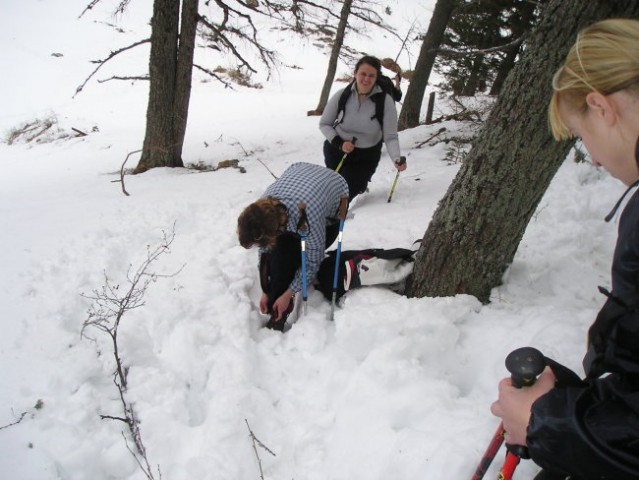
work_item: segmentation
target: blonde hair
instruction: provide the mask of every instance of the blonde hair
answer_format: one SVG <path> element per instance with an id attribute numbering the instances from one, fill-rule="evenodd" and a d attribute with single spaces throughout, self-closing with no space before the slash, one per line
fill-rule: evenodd
<path id="1" fill-rule="evenodd" d="M 585 112 L 587 108 L 586 97 L 590 92 L 598 92 L 606 96 L 621 90 L 632 89 L 639 97 L 639 21 L 628 19 L 609 19 L 595 23 L 580 32 L 575 43 L 570 50 L 564 63 L 554 75 L 552 85 L 554 92 L 549 107 L 549 120 L 552 133 L 557 140 L 567 139 L 573 136 L 560 114 L 559 109 L 560 103 L 578 111 Z"/>
<path id="2" fill-rule="evenodd" d="M 271 197 L 264 197 L 249 205 L 245 208 L 238 218 L 238 224 L 237 231 L 240 244 L 245 248 L 250 248 L 254 245 L 272 248 L 275 244 L 278 235 L 284 232 L 288 216 L 286 208 L 279 200 Z"/>

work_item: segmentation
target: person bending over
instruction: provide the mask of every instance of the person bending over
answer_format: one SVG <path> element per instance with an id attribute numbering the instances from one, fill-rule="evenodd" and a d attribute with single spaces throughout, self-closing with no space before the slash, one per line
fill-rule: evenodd
<path id="1" fill-rule="evenodd" d="M 307 286 L 312 284 L 326 250 L 335 240 L 339 231 L 339 211 L 341 203 L 345 211 L 348 194 L 348 184 L 339 174 L 320 165 L 300 162 L 289 166 L 280 177 L 268 187 L 260 199 L 246 207 L 239 216 L 237 229 L 239 242 L 244 248 L 259 246 L 260 250 L 258 266 L 262 291 L 259 307 L 262 313 L 271 315 L 266 327 L 281 330 L 293 306 L 294 295 L 301 290 L 303 281 L 301 263 L 300 233 L 304 232 L 306 236 Z"/>

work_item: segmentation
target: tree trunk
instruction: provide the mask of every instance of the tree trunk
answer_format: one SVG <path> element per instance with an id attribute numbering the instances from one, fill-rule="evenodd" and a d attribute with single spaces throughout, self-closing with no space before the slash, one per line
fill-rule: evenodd
<path id="1" fill-rule="evenodd" d="M 516 59 L 521 47 L 521 43 L 509 48 L 506 52 L 504 57 L 500 63 L 495 79 L 491 87 L 489 95 L 498 95 L 501 91 L 505 80 L 515 64 Z"/>
<path id="2" fill-rule="evenodd" d="M 335 39 L 332 48 L 329 60 L 327 72 L 321 93 L 318 105 L 314 111 L 307 112 L 311 115 L 321 115 L 328 101 L 331 89 L 335 76 L 339 54 L 343 45 L 347 25 L 347 21 L 351 11 L 352 0 L 344 0 L 340 15 L 340 19 L 336 30 Z"/>
<path id="3" fill-rule="evenodd" d="M 456 4 L 456 0 L 437 0 L 429 25 L 428 29 L 422 44 L 413 75 L 405 95 L 398 121 L 398 130 L 419 126 L 419 118 L 426 88 L 432 68 L 448 22 Z"/>
<path id="4" fill-rule="evenodd" d="M 154 167 L 184 167 L 181 155 L 186 127 L 190 94 L 195 36 L 198 17 L 198 0 L 154 0 L 149 68 L 150 82 L 146 129 L 141 158 L 134 172 L 138 174 Z M 177 36 L 180 19 L 180 7 L 182 3 L 182 12 L 181 35 Z"/>
<path id="5" fill-rule="evenodd" d="M 547 107 L 552 91 L 550 78 L 563 61 L 579 30 L 598 20 L 611 17 L 638 17 L 639 3 L 635 0 L 590 0 L 552 0 L 545 8 L 540 22 L 534 31 L 527 49 L 508 77 L 501 95 L 463 165 L 438 207 L 424 236 L 407 289 L 407 295 L 415 297 L 470 294 L 487 304 L 492 288 L 499 285 L 506 270 L 512 261 L 526 227 L 549 184 L 574 142 L 557 142 L 552 139 L 547 124 Z"/>
<path id="6" fill-rule="evenodd" d="M 198 20 L 198 0 L 182 0 L 181 26 L 180 30 L 177 63 L 174 109 L 174 146 L 173 157 L 179 162 L 178 166 L 183 166 L 182 157 L 182 150 L 184 142 L 187 123 L 192 81 L 193 62 Z"/>
<path id="7" fill-rule="evenodd" d="M 475 55 L 472 66 L 469 78 L 467 80 L 461 93 L 461 96 L 474 96 L 476 93 L 482 79 L 482 73 L 481 71 L 483 66 L 484 55 L 480 53 Z"/>
<path id="8" fill-rule="evenodd" d="M 516 59 L 521 49 L 524 37 L 530 30 L 535 19 L 535 12 L 537 5 L 532 2 L 524 2 L 518 7 L 520 13 L 519 20 L 515 25 L 511 25 L 514 37 L 519 36 L 522 40 L 517 44 L 509 48 L 505 53 L 505 55 L 499 66 L 496 77 L 490 91 L 489 95 L 498 95 L 501 91 L 505 80 L 515 64 Z"/>

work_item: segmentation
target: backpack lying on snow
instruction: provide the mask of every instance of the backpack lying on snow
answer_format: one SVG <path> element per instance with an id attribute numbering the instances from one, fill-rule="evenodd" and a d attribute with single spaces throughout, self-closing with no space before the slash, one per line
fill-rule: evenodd
<path id="1" fill-rule="evenodd" d="M 371 249 L 342 251 L 340 255 L 340 261 L 336 293 L 336 297 L 339 298 L 350 290 L 364 286 L 381 285 L 392 285 L 401 288 L 403 282 L 412 270 L 416 251 L 404 248 L 382 249 Z M 336 251 L 329 251 L 321 263 L 317 276 L 316 288 L 323 293 L 328 300 L 332 299 Z"/>

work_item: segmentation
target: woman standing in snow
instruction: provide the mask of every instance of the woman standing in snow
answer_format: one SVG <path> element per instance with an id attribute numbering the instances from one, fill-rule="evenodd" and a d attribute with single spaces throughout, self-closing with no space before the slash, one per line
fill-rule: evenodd
<path id="1" fill-rule="evenodd" d="M 601 166 L 629 187 L 624 197 L 628 200 L 619 218 L 618 237 L 612 264 L 612 293 L 589 331 L 589 347 L 584 362 L 586 380 L 570 386 L 562 385 L 548 367 L 532 387 L 515 389 L 508 378 L 500 381 L 498 398 L 490 410 L 503 421 L 506 444 L 526 446 L 532 459 L 545 469 L 535 478 L 547 480 L 570 478 L 574 480 L 601 479 L 639 479 L 639 312 L 623 306 L 639 300 L 639 193 L 631 192 L 639 182 L 639 20 L 612 19 L 599 22 L 583 30 L 553 80 L 554 93 L 550 104 L 549 115 L 553 135 L 558 139 L 580 137 L 595 165 Z M 612 217 L 621 204 L 620 200 L 607 219 Z"/>
<path id="2" fill-rule="evenodd" d="M 333 95 L 326 106 L 320 120 L 320 130 L 326 139 L 323 148 L 325 164 L 329 169 L 336 170 L 341 161 L 339 172 L 347 181 L 350 193 L 349 201 L 359 194 L 365 191 L 380 161 L 382 145 L 385 143 L 389 155 L 398 171 L 406 170 L 406 163 L 401 161 L 397 127 L 397 112 L 394 99 L 383 91 L 376 81 L 382 76 L 380 60 L 372 56 L 364 56 L 357 62 L 354 73 L 355 81 L 344 89 L 340 90 Z M 378 120 L 376 106 L 377 96 L 383 96 L 383 118 Z M 347 88 L 351 92 L 341 110 L 340 106 L 340 98 Z"/>
<path id="3" fill-rule="evenodd" d="M 272 314 L 266 327 L 282 331 L 287 317 L 292 310 L 294 295 L 302 289 L 302 282 L 306 280 L 307 285 L 312 285 L 326 250 L 336 239 L 339 229 L 338 216 L 340 205 L 344 205 L 344 215 L 348 190 L 347 182 L 338 174 L 322 166 L 300 162 L 289 166 L 280 177 L 268 187 L 260 199 L 246 207 L 238 218 L 238 235 L 240 244 L 245 248 L 260 246 L 259 272 L 262 291 L 259 307 L 261 312 Z M 305 227 L 306 241 L 307 277 L 302 279 L 301 263 L 300 232 Z"/>

